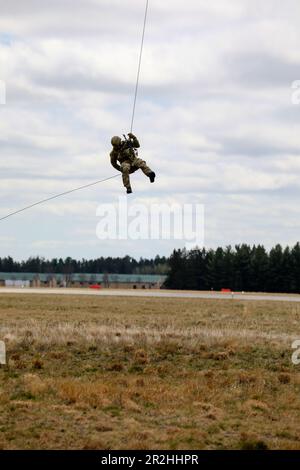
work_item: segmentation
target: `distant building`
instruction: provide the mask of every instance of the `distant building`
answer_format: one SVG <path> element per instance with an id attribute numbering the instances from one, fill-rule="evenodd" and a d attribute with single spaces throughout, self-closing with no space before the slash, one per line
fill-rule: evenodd
<path id="1" fill-rule="evenodd" d="M 17 287 L 88 287 L 99 283 L 104 288 L 111 288 L 115 289 L 119 288 L 134 289 L 160 289 L 166 279 L 166 275 L 114 274 L 110 274 L 106 273 L 102 274 L 80 273 L 69 274 L 35 273 L 6 273 L 0 272 L 0 286 Z"/>

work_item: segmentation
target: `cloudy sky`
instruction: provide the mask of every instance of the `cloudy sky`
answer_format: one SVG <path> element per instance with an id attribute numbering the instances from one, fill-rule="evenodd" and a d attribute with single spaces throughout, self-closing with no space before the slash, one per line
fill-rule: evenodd
<path id="1" fill-rule="evenodd" d="M 268 248 L 276 243 L 293 244 L 300 239 L 300 105 L 292 104 L 292 83 L 300 78 L 300 0 L 204 0 L 170 1 L 150 0 L 144 52 L 134 130 L 142 144 L 140 154 L 158 174 L 156 184 L 152 186 L 140 171 L 131 177 L 134 193 L 130 198 L 133 203 L 205 204 L 205 246 L 212 247 L 241 243 L 264 243 Z M 129 131 L 137 65 L 144 11 L 144 0 L 53 0 L 49 2 L 38 0 L 0 0 L 0 78 L 6 85 L 6 105 L 0 105 L 1 184 L 0 217 L 43 198 L 114 175 L 116 171 L 109 165 L 110 136 Z M 136 257 L 170 253 L 173 248 L 183 246 L 185 242 L 176 240 L 163 241 L 99 240 L 96 236 L 98 204 L 116 204 L 124 191 L 119 177 L 104 183 L 50 202 L 0 222 L 0 256 L 10 255 L 20 260 L 31 255 L 87 257 L 128 254 Z"/>

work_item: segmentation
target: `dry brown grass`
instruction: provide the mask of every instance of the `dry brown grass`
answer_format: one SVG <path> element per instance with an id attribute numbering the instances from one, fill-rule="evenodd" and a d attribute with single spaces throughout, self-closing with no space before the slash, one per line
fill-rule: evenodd
<path id="1" fill-rule="evenodd" d="M 0 447 L 6 449 L 211 449 L 299 449 L 300 368 L 291 364 L 291 342 L 299 336 L 300 307 L 292 303 L 253 302 L 189 299 L 120 298 L 1 295 L 0 300 L 0 339 L 6 342 L 8 354 L 8 367 L 0 368 Z"/>

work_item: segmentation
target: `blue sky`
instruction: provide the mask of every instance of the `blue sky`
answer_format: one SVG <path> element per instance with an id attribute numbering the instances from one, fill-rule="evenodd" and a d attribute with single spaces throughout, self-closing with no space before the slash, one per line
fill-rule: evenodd
<path id="1" fill-rule="evenodd" d="M 10 33 L 1 32 L 0 35 L 0 43 L 7 46 L 11 45 L 11 43 L 13 39 L 12 35 L 8 34 Z"/>
<path id="2" fill-rule="evenodd" d="M 196 203 L 205 205 L 205 246 L 210 247 L 240 243 L 264 243 L 268 248 L 276 243 L 293 244 L 299 240 L 300 216 L 299 201 L 300 157 L 300 107 L 291 103 L 292 82 L 300 79 L 299 30 L 300 6 L 298 1 L 256 0 L 196 0 L 164 2 L 151 0 L 134 130 L 142 144 L 140 154 L 157 172 L 157 182 L 151 186 L 142 173 L 131 177 L 134 191 L 132 200 L 138 202 Z M 0 79 L 7 83 L 7 104 L 0 107 L 1 182 L 0 216 L 41 199 L 114 174 L 109 158 L 111 136 L 129 131 L 144 4 L 139 0 L 55 0 L 47 3 L 36 0 L 0 2 Z M 97 208 L 100 203 L 116 203 L 124 191 L 120 181 L 116 179 L 36 208 L 1 223 L 0 256 L 10 255 L 22 260 L 30 255 L 88 257 L 112 255 L 154 256 L 158 253 L 168 255 L 173 249 L 185 245 L 177 241 L 101 241 L 96 238 Z"/>

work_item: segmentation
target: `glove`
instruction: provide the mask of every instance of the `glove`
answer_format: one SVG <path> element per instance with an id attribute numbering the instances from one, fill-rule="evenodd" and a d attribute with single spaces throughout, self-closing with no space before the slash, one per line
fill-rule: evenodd
<path id="1" fill-rule="evenodd" d="M 131 139 L 135 139 L 135 135 L 131 133 L 128 133 L 128 137 Z"/>

